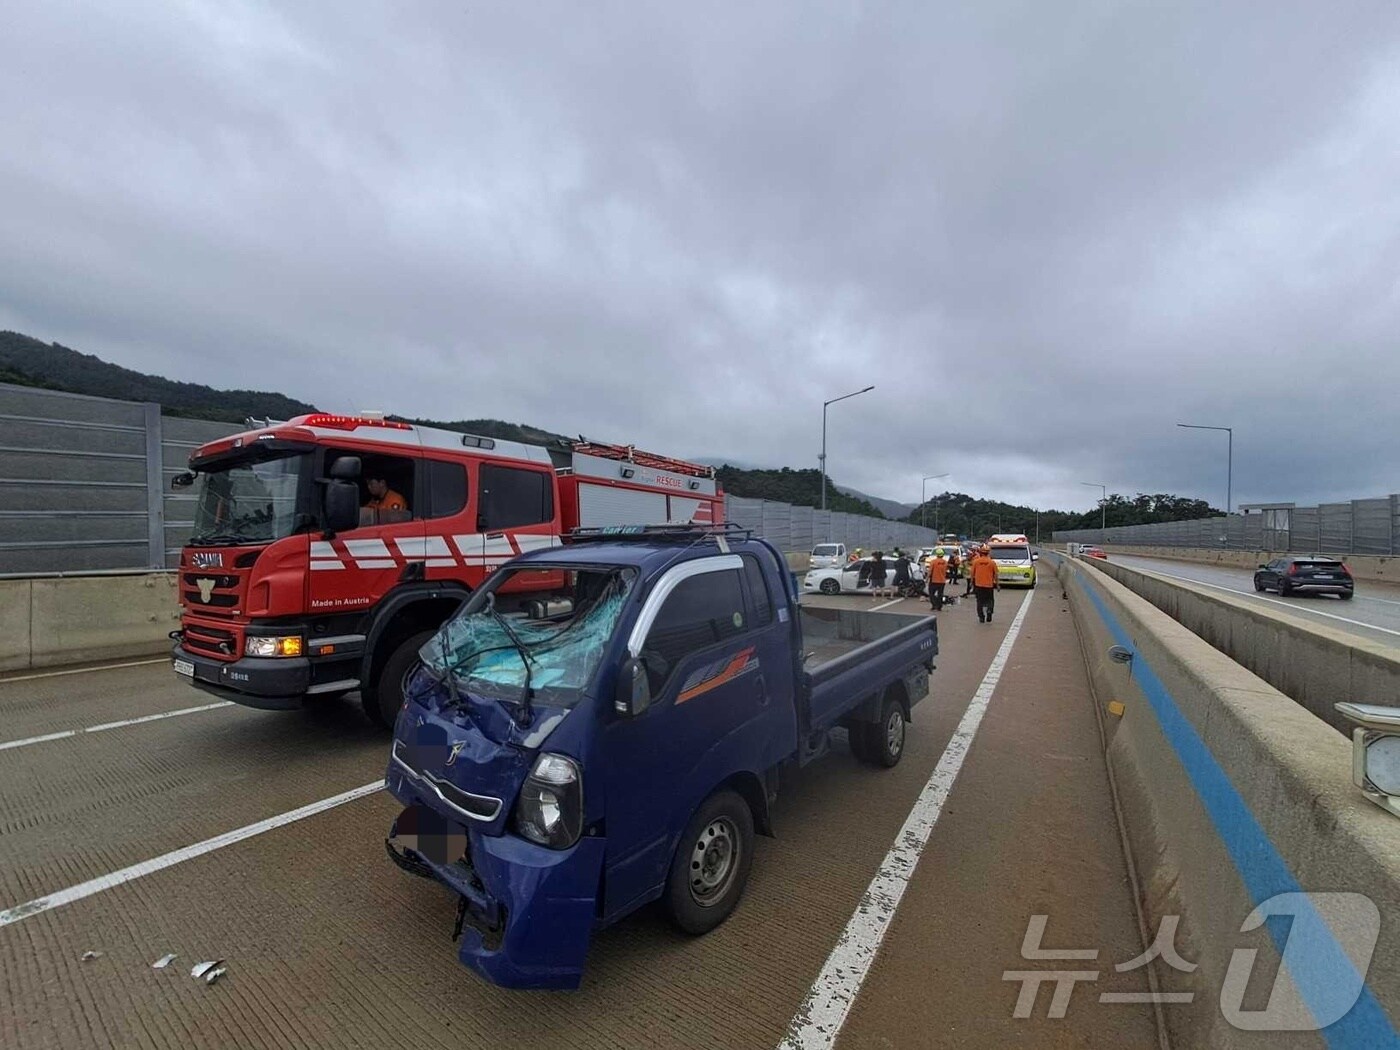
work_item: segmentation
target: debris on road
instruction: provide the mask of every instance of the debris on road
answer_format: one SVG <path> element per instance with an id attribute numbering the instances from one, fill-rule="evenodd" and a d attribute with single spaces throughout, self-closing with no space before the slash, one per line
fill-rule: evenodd
<path id="1" fill-rule="evenodd" d="M 207 985 L 211 985 L 227 973 L 227 968 L 223 966 L 219 966 L 207 972 L 204 979 Z"/>
<path id="2" fill-rule="evenodd" d="M 198 963 L 191 969 L 191 977 L 197 979 L 205 977 L 207 973 L 222 965 L 225 960 L 219 959 L 215 959 Z"/>
<path id="3" fill-rule="evenodd" d="M 178 957 L 173 953 L 168 953 L 153 963 L 151 968 L 158 969 L 164 969 L 173 961 Z"/>
<path id="4" fill-rule="evenodd" d="M 104 953 L 100 951 L 85 951 L 81 957 L 81 961 L 85 962 L 94 960 L 103 957 Z"/>

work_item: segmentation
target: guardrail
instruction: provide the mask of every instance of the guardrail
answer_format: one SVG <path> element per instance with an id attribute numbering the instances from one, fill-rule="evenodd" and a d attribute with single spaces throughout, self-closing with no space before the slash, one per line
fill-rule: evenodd
<path id="1" fill-rule="evenodd" d="M 1163 992 L 1192 997 L 1193 1006 L 1162 1008 L 1175 1046 L 1278 1046 L 1279 1032 L 1300 1030 L 1270 1012 L 1296 1006 L 1304 1030 L 1310 1021 L 1327 1021 L 1326 1044 L 1350 1047 L 1396 1045 L 1394 1018 L 1400 1010 L 1400 925 L 1386 921 L 1372 946 L 1355 921 L 1372 901 L 1377 915 L 1394 916 L 1400 908 L 1400 823 L 1364 799 L 1351 783 L 1351 747 L 1345 738 L 1101 569 L 1051 553 L 1045 557 L 1055 568 L 1076 619 L 1103 727 L 1108 764 L 1126 843 L 1138 878 L 1144 922 L 1150 937 L 1179 915 L 1173 946 L 1193 969 L 1189 973 L 1156 960 L 1156 975 Z M 1265 1008 L 1255 998 L 1274 973 L 1281 974 Z M 1132 658 L 1126 665 L 1109 658 L 1110 646 L 1119 646 Z M 1255 978 L 1248 1011 L 1242 1000 L 1251 971 Z M 1329 1014 L 1351 990 L 1340 1019 Z M 1355 905 L 1339 918 L 1334 903 Z"/>

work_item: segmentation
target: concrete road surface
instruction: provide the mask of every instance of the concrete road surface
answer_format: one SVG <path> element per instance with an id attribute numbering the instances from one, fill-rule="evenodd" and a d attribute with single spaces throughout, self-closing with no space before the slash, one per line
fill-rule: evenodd
<path id="1" fill-rule="evenodd" d="M 793 778 L 776 805 L 777 839 L 760 839 L 749 889 L 733 919 L 703 939 L 682 936 L 653 907 L 596 936 L 584 987 L 576 993 L 503 992 L 458 965 L 451 936 L 454 902 L 446 890 L 398 871 L 384 856 L 383 839 L 397 806 L 379 787 L 388 739 L 366 723 L 352 700 L 286 714 L 222 705 L 178 682 L 163 663 L 0 681 L 0 1046 L 17 1047 L 568 1047 L 777 1047 L 789 1032 L 813 1047 L 1153 1046 L 1157 1038 L 1151 1005 L 1099 1003 L 1101 992 L 1145 992 L 1145 970 L 1117 974 L 1112 966 L 1143 951 L 1077 638 L 1057 588 L 1034 593 L 1013 645 L 997 654 L 1026 595 L 1001 591 L 996 623 L 979 625 L 969 602 L 945 610 L 932 696 L 916 708 L 903 763 L 889 772 L 856 764 L 839 733 L 830 754 Z M 916 801 L 933 791 L 941 769 L 962 763 L 929 834 L 877 955 L 848 966 L 843 931 L 869 929 L 861 899 L 894 850 L 915 848 L 900 832 Z M 1052 987 L 1042 987 L 1028 1018 L 1013 1017 L 1024 984 L 1005 972 L 1057 968 L 1102 971 L 1098 981 L 1079 985 L 1063 1019 L 1047 1018 Z M 1022 959 L 1027 925 L 1047 915 L 1042 948 L 1098 949 L 1097 962 L 1058 963 Z M 848 1015 L 820 1031 L 812 1022 L 834 981 L 846 981 L 855 999 Z M 211 987 L 189 977 L 195 962 L 226 959 L 227 975 Z M 986 712 L 968 742 L 968 707 Z M 869 598 L 814 600 L 871 607 Z M 169 952 L 178 959 L 159 971 L 151 963 Z M 920 607 L 909 600 L 888 606 L 895 613 Z"/>
<path id="2" fill-rule="evenodd" d="M 1283 599 L 1274 592 L 1257 593 L 1253 585 L 1253 570 L 1183 561 L 1116 554 L 1109 548 L 1106 552 L 1112 562 L 1181 580 L 1191 581 L 1267 604 L 1270 608 L 1283 611 L 1385 645 L 1400 647 L 1400 585 L 1357 580 L 1353 599 L 1346 601 L 1327 595 L 1291 595 Z"/>

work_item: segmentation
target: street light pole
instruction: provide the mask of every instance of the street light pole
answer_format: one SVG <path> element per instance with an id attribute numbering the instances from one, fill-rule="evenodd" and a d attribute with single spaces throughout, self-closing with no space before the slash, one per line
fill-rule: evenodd
<path id="1" fill-rule="evenodd" d="M 827 448 L 826 436 L 827 426 L 827 412 L 828 406 L 839 401 L 873 390 L 875 386 L 871 385 L 860 390 L 823 402 L 822 447 L 820 456 L 821 472 L 821 510 L 825 512 L 827 508 L 826 493 L 826 470 Z M 827 541 L 831 542 L 829 519 Z"/>
<path id="2" fill-rule="evenodd" d="M 949 472 L 923 477 L 921 485 L 921 502 L 920 506 L 921 514 L 921 527 L 926 528 L 926 482 L 929 480 L 942 479 L 950 476 Z M 935 503 L 935 531 L 938 527 L 937 520 L 937 506 Z"/>
<path id="3" fill-rule="evenodd" d="M 1233 452 L 1233 428 L 1231 427 L 1201 425 L 1178 423 L 1179 428 L 1212 430 L 1217 431 L 1223 431 L 1227 433 L 1227 498 L 1225 510 L 1227 517 L 1232 511 L 1232 474 Z"/>
<path id="4" fill-rule="evenodd" d="M 1102 491 L 1102 496 L 1100 504 L 1101 508 L 1101 534 L 1106 530 L 1106 485 L 1099 483 L 1080 482 L 1090 487 L 1099 487 Z M 1101 536 L 1101 542 L 1107 537 Z"/>

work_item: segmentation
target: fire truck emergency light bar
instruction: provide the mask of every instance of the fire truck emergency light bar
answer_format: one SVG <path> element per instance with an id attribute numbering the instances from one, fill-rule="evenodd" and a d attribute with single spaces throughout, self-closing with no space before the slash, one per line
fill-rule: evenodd
<path id="1" fill-rule="evenodd" d="M 412 430 L 412 424 L 381 418 L 358 416 L 349 416 L 321 413 L 307 415 L 302 425 L 306 426 L 350 431 L 362 427 L 376 427 L 400 430 Z"/>

